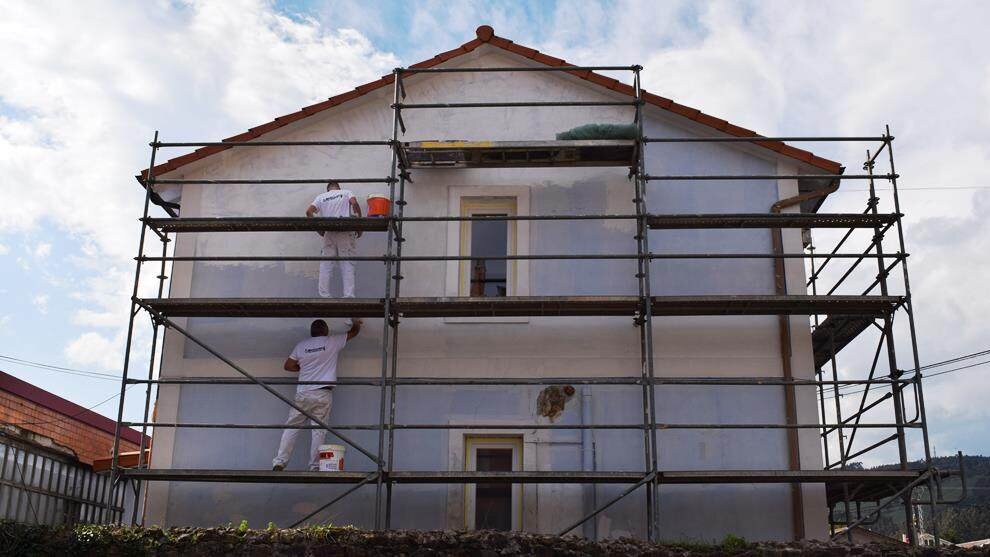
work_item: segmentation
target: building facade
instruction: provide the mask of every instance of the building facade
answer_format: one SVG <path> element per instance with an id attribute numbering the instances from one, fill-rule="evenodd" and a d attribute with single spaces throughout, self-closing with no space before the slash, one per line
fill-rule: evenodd
<path id="1" fill-rule="evenodd" d="M 396 403 L 399 424 L 503 424 L 504 428 L 397 430 L 393 466 L 398 470 L 639 471 L 644 465 L 643 433 L 636 430 L 529 429 L 528 424 L 628 424 L 643 420 L 642 389 L 635 385 L 577 385 L 548 392 L 542 385 L 399 387 Z M 630 377 L 641 373 L 639 331 L 630 317 L 438 317 L 403 321 L 398 352 L 399 377 Z M 626 168 L 564 168 L 437 169 L 413 172 L 406 186 L 406 216 L 631 214 L 634 191 Z M 655 175 L 768 175 L 766 180 L 649 182 L 648 210 L 657 213 L 768 213 L 775 203 L 807 191 L 808 186 L 785 176 L 835 173 L 832 162 L 756 145 L 729 143 L 656 143 L 645 152 L 646 172 Z M 786 317 L 789 345 L 783 347 L 778 316 L 658 316 L 653 322 L 654 363 L 657 377 L 782 378 L 787 364 L 794 379 L 815 379 L 809 316 Z M 626 489 L 620 485 L 401 485 L 394 487 L 392 527 L 428 529 L 494 527 L 553 533 Z M 712 540 L 730 533 L 756 539 L 822 538 L 827 534 L 825 491 L 822 485 L 723 484 L 662 486 L 660 508 L 661 538 Z M 613 260 L 509 260 L 480 267 L 468 260 L 404 262 L 402 297 L 527 296 L 636 296 L 636 261 Z M 633 220 L 410 222 L 404 228 L 404 255 L 628 254 L 637 251 Z M 348 486 L 162 482 L 149 487 L 147 523 L 169 525 L 238 523 L 291 525 Z M 662 470 L 821 470 L 819 431 L 804 428 L 792 436 L 782 429 L 666 430 L 658 432 Z M 163 165 L 159 178 L 188 180 L 385 175 L 392 153 L 387 147 L 323 147 L 225 149 Z M 459 139 L 477 141 L 552 140 L 555 134 L 587 123 L 630 123 L 629 106 L 584 106 L 404 111 L 405 140 Z M 409 103 L 630 100 L 626 90 L 562 72 L 413 74 L 404 84 Z M 787 423 L 789 411 L 800 424 L 818 422 L 814 387 L 797 387 L 791 411 L 783 386 L 669 385 L 655 392 L 658 423 Z M 169 294 L 172 298 L 316 297 L 317 263 L 288 261 L 230 262 L 175 262 Z M 281 433 L 274 429 L 157 428 L 151 468 L 268 470 Z M 187 330 L 260 378 L 291 378 L 281 367 L 295 343 L 308 335 L 309 319 L 177 318 Z M 183 217 L 301 216 L 323 186 L 302 184 L 250 185 L 191 183 L 159 186 L 155 192 Z M 157 420 L 167 423 L 280 423 L 287 413 L 286 405 L 254 385 L 162 384 L 158 391 Z M 658 259 L 649 263 L 653 295 L 771 295 L 778 291 L 771 259 Z M 392 132 L 392 87 L 367 87 L 261 135 L 265 140 L 388 139 Z M 183 234 L 175 240 L 175 255 L 317 255 L 321 240 L 312 232 L 257 233 Z M 771 230 L 650 230 L 649 241 L 653 253 L 773 253 Z M 537 67 L 542 61 L 481 29 L 477 40 L 440 57 L 441 67 Z M 237 377 L 235 372 L 198 346 L 170 330 L 164 340 L 161 378 Z M 711 136 L 724 121 L 651 100 L 643 109 L 646 137 Z M 381 374 L 382 319 L 367 318 L 362 333 L 343 350 L 339 376 L 375 378 Z M 638 492 L 600 513 L 583 532 L 591 537 L 644 536 L 643 494 Z M 365 386 L 337 386 L 330 424 L 378 424 L 380 390 Z M 320 517 L 336 524 L 372 525 L 374 489 L 357 490 Z M 357 262 L 357 298 L 382 298 L 386 281 L 381 261 Z M 789 294 L 804 294 L 806 275 L 801 260 L 787 260 L 782 276 Z M 358 241 L 358 256 L 381 256 L 385 251 L 385 233 L 367 232 Z M 345 462 L 348 470 L 375 470 L 375 463 L 351 449 Z M 349 184 L 359 199 L 388 192 L 383 184 Z M 800 229 L 782 230 L 784 251 L 801 252 Z M 366 448 L 378 444 L 378 431 L 356 430 L 347 433 Z M 305 470 L 306 447 L 300 446 L 288 469 Z M 344 331 L 344 319 L 329 319 L 332 331 Z M 294 387 L 282 384 L 278 390 L 290 397 Z"/>

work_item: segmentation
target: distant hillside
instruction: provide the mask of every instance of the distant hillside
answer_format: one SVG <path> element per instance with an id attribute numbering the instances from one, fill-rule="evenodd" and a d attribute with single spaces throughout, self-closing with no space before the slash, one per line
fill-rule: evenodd
<path id="1" fill-rule="evenodd" d="M 957 543 L 974 540 L 990 538 L 990 456 L 963 456 L 963 463 L 967 487 L 967 496 L 959 504 L 939 506 L 937 519 L 941 538 Z M 869 529 L 899 538 L 904 531 L 904 519 L 903 508 L 895 503 L 883 511 L 881 519 Z M 943 482 L 943 498 L 954 500 L 961 495 L 960 479 L 952 478 Z M 935 457 L 935 466 L 942 469 L 958 469 L 958 461 L 956 457 Z M 931 533 L 931 522 L 930 509 L 926 506 L 921 506 L 921 523 L 924 531 Z M 916 489 L 915 500 L 927 500 L 927 489 Z M 921 461 L 909 463 L 910 469 L 920 469 L 924 467 Z M 898 465 L 877 466 L 875 470 L 886 470 L 897 469 Z"/>

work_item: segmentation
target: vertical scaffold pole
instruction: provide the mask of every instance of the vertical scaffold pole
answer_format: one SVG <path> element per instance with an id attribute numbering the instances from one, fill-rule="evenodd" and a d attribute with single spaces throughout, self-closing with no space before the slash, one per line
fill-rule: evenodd
<path id="1" fill-rule="evenodd" d="M 138 307 L 134 301 L 137 297 L 138 293 L 145 239 L 147 227 L 146 223 L 149 213 L 152 188 L 154 187 L 154 172 L 155 162 L 158 146 L 158 131 L 155 131 L 153 139 L 148 172 L 145 183 L 146 192 L 141 223 L 141 230 L 139 235 L 138 258 L 136 264 L 131 304 L 126 338 L 117 416 L 116 420 L 111 462 L 110 479 L 106 482 L 105 501 L 109 503 L 111 494 L 119 478 L 119 461 L 121 426 L 124 408 L 131 349 L 133 339 L 134 323 Z"/>
<path id="2" fill-rule="evenodd" d="M 386 249 L 383 328 L 382 336 L 380 402 L 378 453 L 375 508 L 375 530 L 382 529 L 382 493 L 384 464 L 385 444 L 387 380 L 389 367 L 389 340 L 390 327 L 397 327 L 397 317 L 395 323 L 392 322 L 393 241 L 395 236 L 390 222 L 387 228 Z M 389 178 L 389 193 L 390 207 L 395 207 L 395 189 L 398 161 L 398 149 L 397 144 L 400 113 L 399 100 L 401 67 L 393 70 L 393 116 L 391 142 L 391 162 Z"/>
<path id="3" fill-rule="evenodd" d="M 143 422 L 138 456 L 137 469 L 141 469 L 145 465 L 144 454 L 146 447 L 145 443 L 147 434 L 150 410 L 150 404 L 153 384 L 159 328 L 159 323 L 153 320 L 153 331 L 148 371 L 148 382 L 145 395 L 145 402 L 143 412 Z M 169 239 L 167 233 L 163 233 L 161 237 L 162 249 L 162 258 L 160 272 L 158 276 L 158 298 L 162 299 L 164 292 L 164 283 L 167 278 L 165 258 L 167 254 Z M 131 524 L 136 525 L 139 506 L 144 507 L 139 503 L 141 492 L 139 488 L 135 493 L 135 499 L 132 511 Z M 141 522 L 143 523 L 144 517 L 142 511 Z M 162 337 L 164 343 L 164 333 Z"/>
<path id="4" fill-rule="evenodd" d="M 903 407 L 903 385 L 898 383 L 891 383 L 894 409 L 899 459 L 899 465 L 902 470 L 908 470 L 907 446 L 905 432 L 902 426 L 904 422 Z M 889 372 L 891 379 L 900 379 L 901 373 L 897 366 L 896 352 L 893 335 L 893 315 L 887 314 L 883 318 L 883 333 L 886 339 Z M 874 242 L 877 251 L 878 277 L 881 295 L 888 296 L 887 274 L 885 270 L 882 230 L 877 226 L 874 230 Z M 903 496 L 903 502 L 905 518 L 905 528 L 911 545 L 917 545 L 917 538 L 914 525 L 914 514 L 912 508 L 912 491 L 908 490 Z M 874 215 L 878 214 L 878 202 L 873 175 L 874 164 L 868 150 L 864 169 L 869 177 L 867 182 L 870 199 L 869 204 L 870 212 Z"/>
<path id="5" fill-rule="evenodd" d="M 394 429 L 397 401 L 397 392 L 396 385 L 398 360 L 398 317 L 392 330 L 392 343 L 389 397 L 387 473 L 391 474 L 393 468 L 394 446 Z M 399 299 L 402 276 L 402 267 L 401 260 L 403 243 L 405 242 L 402 217 L 404 216 L 406 171 L 399 171 L 399 195 L 394 212 L 399 218 L 394 222 L 396 238 L 396 260 L 394 280 L 395 284 L 394 297 Z M 387 476 L 386 491 L 385 528 L 390 530 L 391 526 L 392 493 L 393 487 L 389 476 Z M 396 79 L 401 79 L 401 75 L 397 75 Z"/>
<path id="6" fill-rule="evenodd" d="M 908 319 L 917 395 L 923 441 L 928 479 L 929 504 L 931 512 L 932 533 L 938 548 L 939 533 L 937 521 L 937 498 L 927 419 L 924 400 L 921 370 L 913 308 L 913 303 L 906 259 L 901 259 L 901 266 L 905 290 L 904 295 L 904 306 Z M 906 251 L 902 222 L 893 150 L 893 138 L 888 124 L 885 128 L 890 173 L 899 247 L 899 252 L 902 256 Z"/>
<path id="7" fill-rule="evenodd" d="M 637 128 L 637 156 L 635 178 L 635 197 L 637 230 L 636 235 L 638 255 L 637 273 L 641 312 L 640 334 L 641 346 L 641 372 L 643 385 L 644 439 L 644 450 L 646 474 L 653 473 L 653 479 L 645 486 L 647 490 L 647 531 L 649 540 L 656 542 L 659 538 L 659 498 L 658 449 L 656 425 L 652 317 L 649 247 L 646 195 L 646 181 L 644 127 L 641 75 L 642 66 L 634 66 L 635 117 Z"/>

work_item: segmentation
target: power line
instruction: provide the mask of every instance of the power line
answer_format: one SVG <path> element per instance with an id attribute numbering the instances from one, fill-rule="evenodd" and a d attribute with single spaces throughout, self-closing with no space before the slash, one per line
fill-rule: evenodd
<path id="1" fill-rule="evenodd" d="M 12 425 L 16 426 L 31 425 L 44 425 L 53 423 L 67 419 L 74 419 L 80 416 L 86 412 L 91 411 L 98 407 L 119 397 L 121 393 L 117 392 L 112 396 L 82 410 L 74 414 L 50 420 L 29 422 L 0 422 L 0 425 Z M 125 392 L 135 385 L 133 383 L 125 388 Z"/>
<path id="2" fill-rule="evenodd" d="M 973 186 L 930 186 L 908 187 L 898 187 L 896 191 L 941 191 L 964 190 L 971 190 L 990 189 L 990 185 L 977 185 Z M 869 188 L 850 188 L 848 189 L 841 189 L 829 195 L 837 193 L 854 192 L 868 192 Z M 874 191 L 893 191 L 893 188 L 875 188 Z"/>
<path id="3" fill-rule="evenodd" d="M 4 355 L 0 355 L 0 361 L 6 361 L 17 364 L 46 370 L 71 375 L 87 377 L 98 379 L 112 380 L 116 381 L 120 380 L 121 376 L 116 374 L 83 370 L 65 367 L 22 359 Z"/>
<path id="4" fill-rule="evenodd" d="M 925 376 L 925 378 L 930 378 L 983 365 L 990 364 L 990 360 L 986 360 L 981 362 L 980 362 L 937 372 Z M 839 393 L 839 396 L 850 395 L 866 392 L 867 388 L 845 393 Z M 949 361 L 941 362 L 920 368 L 919 369 L 925 369 L 925 367 L 933 367 L 939 365 L 944 365 L 961 359 L 956 359 Z M 823 397 L 823 400 L 834 399 L 835 394 Z M 989 352 L 975 354 L 977 355 L 981 355 Z M 971 356 L 962 359 L 967 359 L 976 356 Z"/>
<path id="5" fill-rule="evenodd" d="M 919 367 L 918 370 L 921 371 L 938 367 L 986 355 L 990 355 L 990 349 L 981 351 L 929 364 Z M 847 390 L 856 387 L 856 385 L 842 385 L 838 387 L 838 391 Z M 842 393 L 839 394 L 854 394 L 859 392 L 863 392 L 863 390 L 859 390 L 854 392 Z M 929 377 L 942 374 L 940 372 L 926 376 Z M 827 398 L 835 398 L 831 396 Z"/>

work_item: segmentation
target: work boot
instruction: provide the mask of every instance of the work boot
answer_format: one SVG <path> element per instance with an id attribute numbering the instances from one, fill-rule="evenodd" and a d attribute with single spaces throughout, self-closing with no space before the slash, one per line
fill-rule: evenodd
<path id="1" fill-rule="evenodd" d="M 277 464 L 273 465 L 272 470 L 278 472 L 283 471 L 285 467 L 284 464 Z"/>

